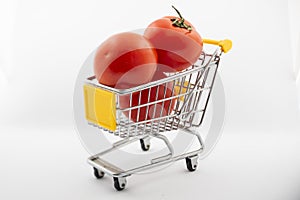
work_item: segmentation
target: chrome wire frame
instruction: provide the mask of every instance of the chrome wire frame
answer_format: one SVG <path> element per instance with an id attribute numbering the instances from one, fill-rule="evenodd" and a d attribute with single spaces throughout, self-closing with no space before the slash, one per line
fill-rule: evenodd
<path id="1" fill-rule="evenodd" d="M 204 149 L 204 143 L 199 133 L 188 129 L 181 129 L 186 133 L 194 135 L 197 139 L 199 143 L 198 149 L 178 155 L 174 156 L 174 151 L 172 145 L 169 141 L 167 137 L 163 135 L 158 133 L 150 136 L 160 139 L 164 141 L 169 151 L 166 155 L 161 156 L 151 159 L 149 163 L 145 165 L 139 166 L 126 170 L 123 169 L 107 161 L 100 157 L 117 149 L 134 142 L 141 138 L 139 137 L 132 137 L 121 140 L 115 143 L 113 143 L 112 147 L 100 153 L 94 155 L 88 158 L 88 163 L 92 166 L 111 176 L 116 177 L 126 177 L 136 173 L 160 166 L 183 159 L 189 157 L 194 157 L 199 155 Z M 149 135 L 145 137 L 150 137 Z"/>
<path id="2" fill-rule="evenodd" d="M 166 78 L 128 89 L 116 89 L 97 83 L 95 77 L 88 77 L 86 83 L 111 92 L 115 94 L 116 98 L 116 119 L 117 127 L 115 131 L 111 131 L 99 126 L 98 127 L 106 132 L 111 133 L 121 138 L 121 140 L 113 144 L 111 148 L 94 155 L 88 158 L 88 163 L 94 167 L 114 177 L 126 177 L 138 172 L 169 163 L 175 161 L 189 157 L 197 156 L 204 150 L 204 143 L 199 133 L 192 128 L 198 127 L 202 124 L 204 116 L 206 110 L 217 71 L 222 51 L 218 47 L 212 54 L 202 53 L 198 61 L 186 70 L 180 72 L 169 74 Z M 152 159 L 149 164 L 141 166 L 128 170 L 124 170 L 108 162 L 100 157 L 110 152 L 141 139 L 148 139 L 153 137 L 160 139 L 164 142 L 169 152 L 165 155 Z M 191 134 L 196 137 L 199 144 L 199 148 L 193 151 L 174 156 L 174 150 L 172 145 L 166 136 L 161 133 L 168 131 L 177 130 L 178 129 L 186 133 Z M 121 101 L 124 96 L 129 97 L 129 106 L 122 108 Z M 157 104 L 166 109 L 164 114 L 162 109 L 158 115 L 155 115 Z M 159 86 L 163 86 L 164 89 L 162 98 L 158 98 Z M 148 94 L 147 102 L 142 102 L 141 96 L 142 92 Z M 150 118 L 148 118 L 150 106 L 154 106 L 154 112 Z M 152 89 L 156 92 L 155 101 L 150 98 Z M 146 112 L 143 120 L 139 114 L 142 108 Z M 133 106 L 133 95 L 138 95 L 138 99 Z M 131 120 L 133 117 L 132 112 L 137 112 L 135 121 Z M 171 95 L 166 96 L 168 86 L 171 93 Z M 174 109 L 171 108 L 172 101 L 175 101 Z M 169 106 L 164 107 L 165 103 Z"/>

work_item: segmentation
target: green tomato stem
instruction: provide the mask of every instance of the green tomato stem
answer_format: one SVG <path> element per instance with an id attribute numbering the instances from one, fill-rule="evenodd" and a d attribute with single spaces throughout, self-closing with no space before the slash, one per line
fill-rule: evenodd
<path id="1" fill-rule="evenodd" d="M 180 18 L 180 20 L 179 20 L 175 18 L 169 19 L 172 21 L 172 25 L 177 27 L 187 29 L 188 31 L 192 31 L 192 27 L 189 25 L 188 25 L 185 23 L 183 22 L 185 21 L 180 12 L 172 5 L 172 8 L 176 11 Z"/>

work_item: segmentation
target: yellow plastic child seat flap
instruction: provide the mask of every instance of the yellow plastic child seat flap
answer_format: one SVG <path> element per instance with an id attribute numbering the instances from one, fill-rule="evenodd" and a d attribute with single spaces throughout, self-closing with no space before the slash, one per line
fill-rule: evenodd
<path id="1" fill-rule="evenodd" d="M 114 131 L 116 130 L 116 106 L 115 95 L 111 92 L 98 88 L 88 84 L 85 84 L 83 88 L 84 90 L 85 115 L 86 119 L 91 122 L 95 124 L 105 128 L 109 130 Z"/>

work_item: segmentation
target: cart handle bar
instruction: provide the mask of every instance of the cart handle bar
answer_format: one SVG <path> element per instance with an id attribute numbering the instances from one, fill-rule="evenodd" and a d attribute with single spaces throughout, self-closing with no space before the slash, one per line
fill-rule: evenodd
<path id="1" fill-rule="evenodd" d="M 228 39 L 220 40 L 204 39 L 203 38 L 203 43 L 215 45 L 221 46 L 220 47 L 222 51 L 222 52 L 227 53 L 232 47 L 232 41 Z"/>

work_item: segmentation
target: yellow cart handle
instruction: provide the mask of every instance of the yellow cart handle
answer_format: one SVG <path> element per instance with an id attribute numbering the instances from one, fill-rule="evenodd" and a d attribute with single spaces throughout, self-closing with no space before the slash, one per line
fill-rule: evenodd
<path id="1" fill-rule="evenodd" d="M 203 43 L 216 45 L 220 46 L 222 51 L 225 53 L 227 53 L 232 47 L 232 41 L 228 39 L 222 40 L 217 41 L 219 40 L 205 39 L 203 39 Z"/>

